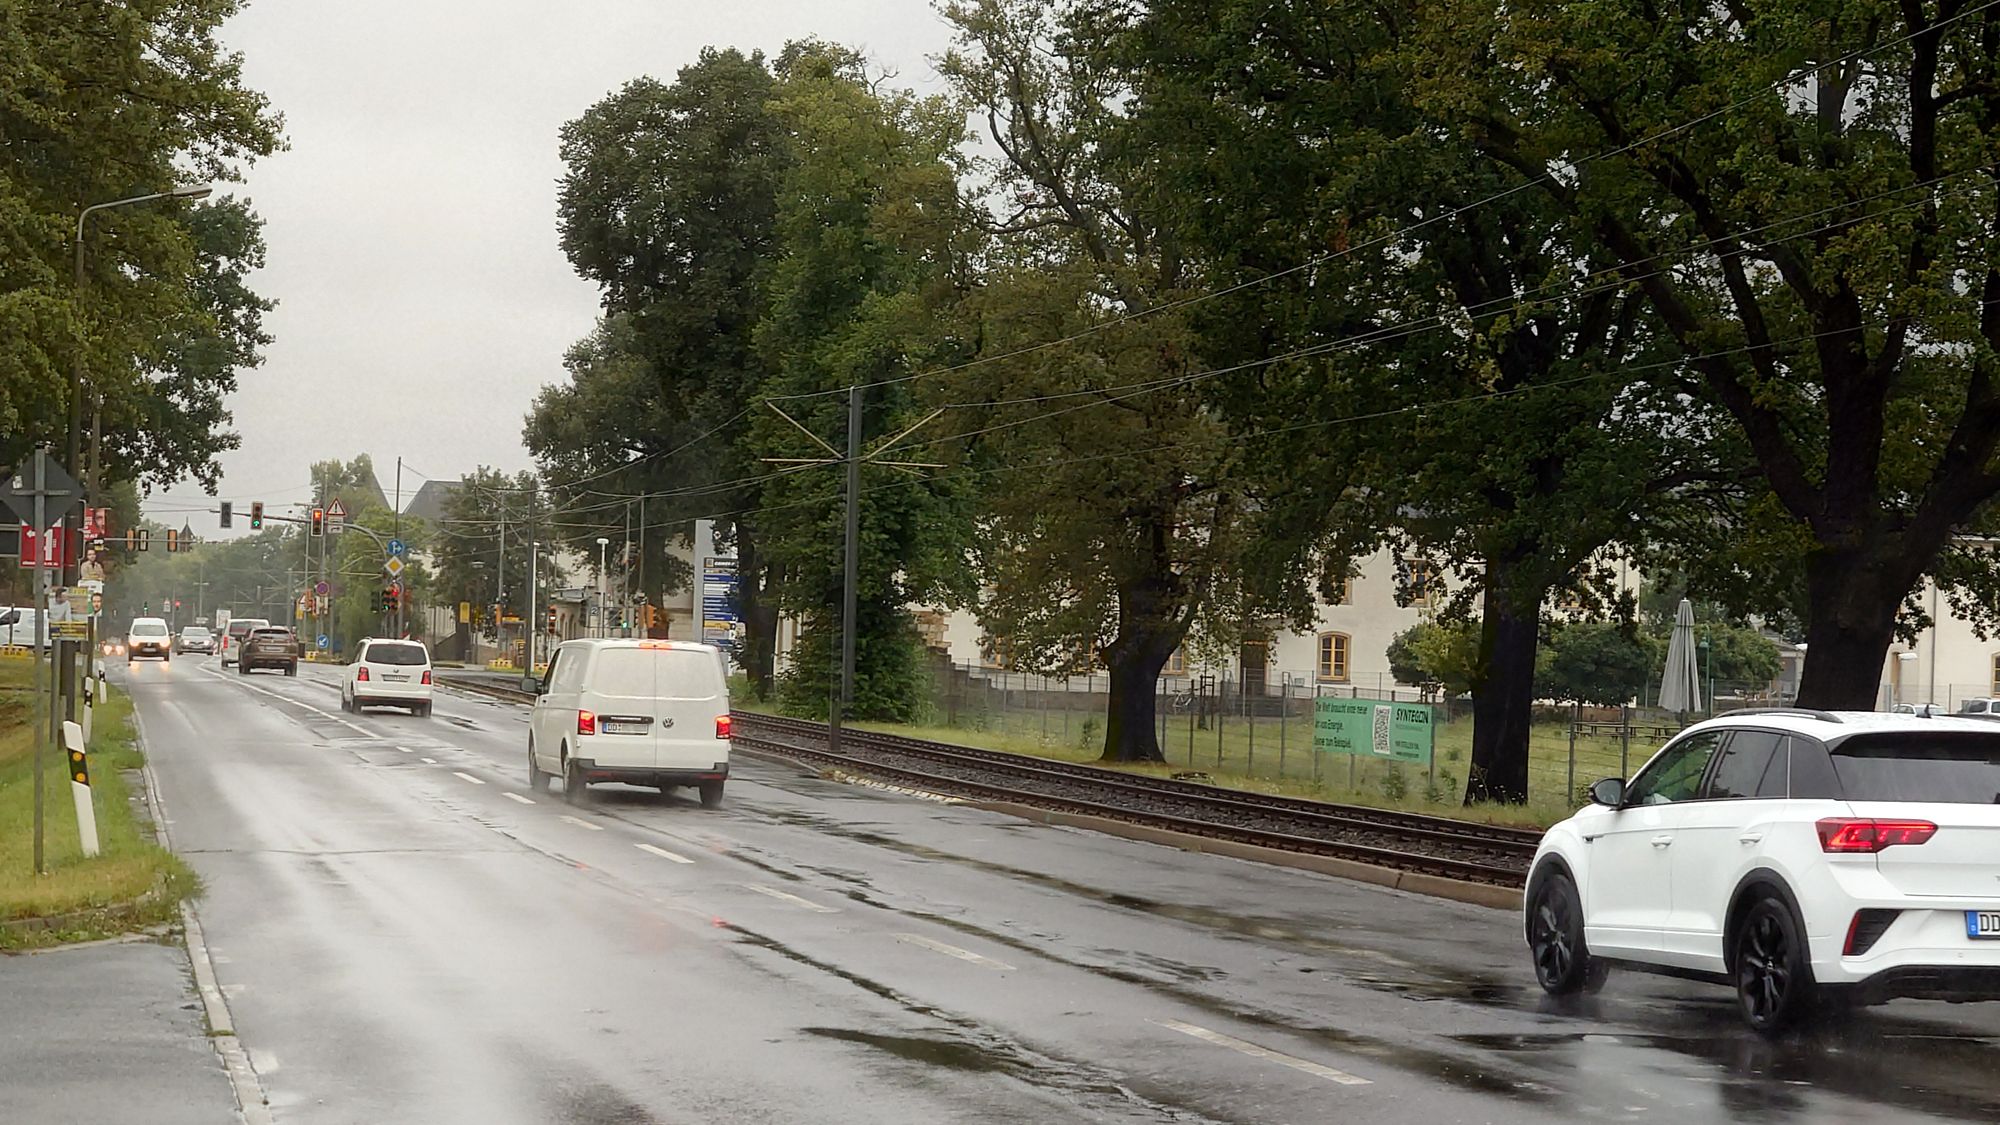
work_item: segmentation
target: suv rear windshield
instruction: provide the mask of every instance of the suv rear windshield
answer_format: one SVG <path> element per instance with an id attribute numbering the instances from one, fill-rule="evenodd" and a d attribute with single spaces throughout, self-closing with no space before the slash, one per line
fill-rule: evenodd
<path id="1" fill-rule="evenodd" d="M 291 629 L 283 627 L 261 627 L 254 630 L 250 636 L 259 639 L 280 639 L 289 640 L 291 636 Z"/>
<path id="2" fill-rule="evenodd" d="M 394 642 L 390 643 L 372 643 L 367 646 L 362 657 L 363 661 L 376 664 L 420 666 L 428 663 L 426 651 L 423 646 L 409 643 Z"/>
<path id="3" fill-rule="evenodd" d="M 589 689 L 608 695 L 668 699 L 713 699 L 723 694 L 721 671 L 713 654 L 696 649 L 614 648 L 601 649 L 593 661 L 589 675 Z"/>
<path id="4" fill-rule="evenodd" d="M 1856 735 L 1833 746 L 1831 758 L 1845 798 L 1850 801 L 1907 801 L 1982 804 L 2000 803 L 2000 730 L 1992 734 L 1956 732 Z"/>

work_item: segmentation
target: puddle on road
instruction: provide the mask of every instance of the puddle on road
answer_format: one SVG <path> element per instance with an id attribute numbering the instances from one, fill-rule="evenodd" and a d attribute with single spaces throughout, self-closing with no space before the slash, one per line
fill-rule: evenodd
<path id="1" fill-rule="evenodd" d="M 1847 1016 L 1839 1027 L 1813 1029 L 1779 1040 L 1766 1040 L 1737 1025 L 1734 1007 L 1723 1007 L 1708 1020 L 1676 1021 L 1696 1024 L 1682 1034 L 1612 1031 L 1458 1035 L 1451 1038 L 1469 1046 L 1508 1055 L 1545 1071 L 1581 1080 L 1586 1086 L 1600 1075 L 1621 1083 L 1637 1069 L 1628 1051 L 1666 1051 L 1695 1060 L 1717 1071 L 1718 1098 L 1737 1120 L 1773 1120 L 1809 1112 L 1808 1095 L 1834 1096 L 1915 1113 L 1988 1122 L 2000 1117 L 2000 1053 L 1988 1036 L 1940 1034 L 1937 1028 L 1886 1013 L 1864 1012 Z"/>
<path id="2" fill-rule="evenodd" d="M 1014 1068 L 985 1049 L 959 1040 L 908 1035 L 887 1035 L 842 1028 L 806 1027 L 801 1031 L 812 1035 L 867 1045 L 906 1060 L 958 1070 L 977 1072 L 1014 1073 Z"/>

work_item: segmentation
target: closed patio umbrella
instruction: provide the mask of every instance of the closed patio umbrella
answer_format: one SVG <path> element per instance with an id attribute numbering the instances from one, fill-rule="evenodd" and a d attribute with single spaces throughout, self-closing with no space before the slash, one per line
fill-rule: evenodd
<path id="1" fill-rule="evenodd" d="M 1679 603 L 1660 689 L 1659 704 L 1663 709 L 1683 714 L 1700 709 L 1700 698 L 1693 610 L 1690 600 L 1683 598 Z"/>

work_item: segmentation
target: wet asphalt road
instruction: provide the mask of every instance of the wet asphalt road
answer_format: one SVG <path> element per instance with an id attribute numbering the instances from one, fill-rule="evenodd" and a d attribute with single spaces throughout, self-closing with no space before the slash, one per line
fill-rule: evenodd
<path id="1" fill-rule="evenodd" d="M 1177 1122 L 1920 1121 L 2000 1118 L 2000 1007 L 1897 1003 L 1798 1039 L 1770 1045 L 1743 1031 L 1721 989 L 1632 974 L 1616 975 L 1601 997 L 1555 1005 L 1535 990 L 1513 916 L 1295 872 L 1106 838 L 815 777 L 787 764 L 739 756 L 724 809 L 704 812 L 691 798 L 606 786 L 588 811 L 526 789 L 524 710 L 440 692 L 434 717 L 339 714 L 330 668 L 244 678 L 187 658 L 130 671 L 174 843 L 206 880 L 200 915 L 233 1016 L 279 1122 Z"/>

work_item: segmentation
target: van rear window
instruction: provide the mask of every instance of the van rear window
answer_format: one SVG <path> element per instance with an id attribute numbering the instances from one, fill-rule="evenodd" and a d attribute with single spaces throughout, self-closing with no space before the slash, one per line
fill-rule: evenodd
<path id="1" fill-rule="evenodd" d="M 1991 734 L 1964 732 L 1858 734 L 1833 746 L 1831 759 L 1841 783 L 1842 795 L 1849 801 L 1899 801 L 1986 804 L 2000 803 L 2000 729 Z"/>
<path id="2" fill-rule="evenodd" d="M 588 688 L 607 695 L 667 699 L 712 699 L 724 694 L 720 669 L 713 655 L 697 649 L 604 648 L 595 655 L 588 677 Z"/>

